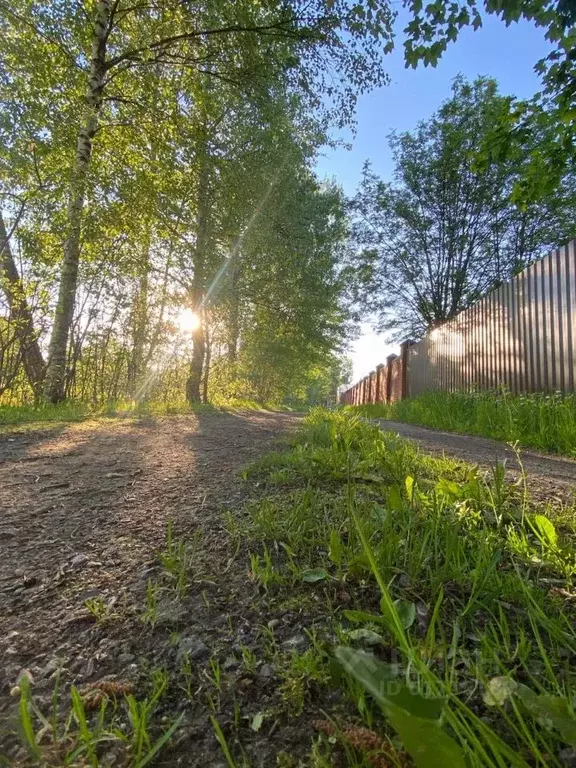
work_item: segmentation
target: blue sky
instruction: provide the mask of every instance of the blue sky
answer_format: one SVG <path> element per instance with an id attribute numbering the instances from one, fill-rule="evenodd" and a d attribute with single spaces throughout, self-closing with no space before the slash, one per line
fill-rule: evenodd
<path id="1" fill-rule="evenodd" d="M 401 131 L 412 130 L 419 120 L 429 117 L 449 95 L 453 78 L 460 73 L 470 79 L 480 75 L 493 77 L 498 81 L 501 93 L 529 97 L 540 88 L 539 78 L 533 71 L 534 63 L 548 51 L 543 29 L 524 22 L 507 27 L 494 16 L 485 19 L 483 27 L 476 32 L 470 29 L 463 32 L 456 43 L 451 45 L 435 69 L 420 67 L 416 70 L 404 68 L 399 34 L 398 49 L 387 57 L 387 70 L 391 78 L 391 84 L 360 98 L 357 111 L 357 133 L 354 138 L 349 131 L 341 137 L 352 143 L 352 149 L 325 150 L 317 165 L 318 175 L 333 177 L 341 184 L 347 194 L 353 194 L 360 178 L 363 161 L 370 159 L 376 172 L 390 181 L 393 171 L 392 157 L 387 142 L 387 135 L 393 130 Z M 352 345 L 351 354 L 354 364 L 354 380 L 364 376 L 396 348 L 386 344 L 383 338 L 372 333 L 368 326 L 363 326 L 362 336 Z"/>

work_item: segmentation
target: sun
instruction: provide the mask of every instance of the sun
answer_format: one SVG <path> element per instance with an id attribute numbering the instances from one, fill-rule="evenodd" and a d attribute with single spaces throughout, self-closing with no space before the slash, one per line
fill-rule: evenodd
<path id="1" fill-rule="evenodd" d="M 183 308 L 179 313 L 176 320 L 181 331 L 186 332 L 195 332 L 201 325 L 199 314 L 188 308 Z"/>

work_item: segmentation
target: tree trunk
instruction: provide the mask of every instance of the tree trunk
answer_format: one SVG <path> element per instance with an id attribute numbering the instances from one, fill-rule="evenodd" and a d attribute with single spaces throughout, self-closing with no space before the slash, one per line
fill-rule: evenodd
<path id="1" fill-rule="evenodd" d="M 38 335 L 35 331 L 32 313 L 28 304 L 23 284 L 21 279 L 10 247 L 9 236 L 6 230 L 1 210 L 0 213 L 0 283 L 6 295 L 11 314 L 15 321 L 17 338 L 20 346 L 24 370 L 35 396 L 39 397 L 45 370 L 45 364 L 38 341 Z"/>
<path id="2" fill-rule="evenodd" d="M 228 359 L 231 364 L 235 364 L 237 360 L 240 326 L 239 322 L 240 314 L 240 261 L 233 255 L 234 262 L 231 267 L 230 282 L 231 282 L 230 301 L 230 309 L 228 323 Z M 233 254 L 235 249 L 232 249 Z"/>
<path id="3" fill-rule="evenodd" d="M 132 350 L 128 373 L 128 381 L 129 397 L 135 398 L 144 369 L 145 359 L 144 352 L 148 327 L 148 252 L 144 270 L 140 277 L 137 293 L 134 300 L 132 330 Z"/>
<path id="4" fill-rule="evenodd" d="M 197 216 L 196 225 L 196 245 L 194 251 L 193 276 L 191 292 L 191 302 L 193 311 L 198 315 L 199 327 L 192 333 L 193 351 L 189 375 L 186 385 L 186 396 L 189 403 L 201 403 L 201 386 L 205 352 L 205 338 L 203 324 L 202 302 L 204 295 L 204 285 L 206 266 L 206 257 L 208 234 L 209 190 L 208 192 L 209 175 L 206 159 L 204 156 L 198 182 Z"/>
<path id="5" fill-rule="evenodd" d="M 204 365 L 205 347 L 204 332 L 202 326 L 193 332 L 193 351 L 189 376 L 186 385 L 186 397 L 189 403 L 201 403 L 201 384 Z"/>
<path id="6" fill-rule="evenodd" d="M 75 161 L 70 188 L 67 216 L 68 233 L 65 242 L 58 297 L 50 343 L 44 390 L 45 397 L 52 402 L 57 402 L 63 399 L 65 391 L 66 355 L 69 334 L 75 306 L 80 250 L 81 223 L 85 196 L 88 170 L 92 151 L 92 144 L 98 125 L 98 116 L 101 108 L 106 70 L 106 49 L 110 18 L 110 0 L 98 0 L 93 36 L 92 56 L 90 68 L 90 79 L 86 95 L 87 109 L 85 121 L 78 135 Z"/>
<path id="7" fill-rule="evenodd" d="M 147 352 L 143 362 L 143 368 L 146 369 L 153 358 L 160 341 L 163 330 L 164 322 L 164 318 L 168 301 L 168 281 L 171 263 L 171 246 L 165 265 L 163 279 L 159 312 L 155 327 L 152 333 Z"/>
<path id="8" fill-rule="evenodd" d="M 204 323 L 205 329 L 205 354 L 203 378 L 203 403 L 208 403 L 208 394 L 209 378 L 211 359 L 211 340 L 209 336 L 206 323 Z"/>

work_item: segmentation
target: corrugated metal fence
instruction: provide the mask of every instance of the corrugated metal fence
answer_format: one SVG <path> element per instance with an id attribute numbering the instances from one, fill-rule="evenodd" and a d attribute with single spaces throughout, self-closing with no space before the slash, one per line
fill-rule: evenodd
<path id="1" fill-rule="evenodd" d="M 428 390 L 442 390 L 446 391 L 496 388 L 503 385 L 513 392 L 556 391 L 575 392 L 576 368 L 576 249 L 574 241 L 536 262 L 452 320 L 426 334 L 418 343 L 403 343 L 401 357 L 396 359 L 403 369 L 400 373 L 403 385 L 398 397 L 413 396 Z M 378 402 L 396 400 L 387 393 L 375 400 L 362 381 L 343 393 L 342 402 Z"/>

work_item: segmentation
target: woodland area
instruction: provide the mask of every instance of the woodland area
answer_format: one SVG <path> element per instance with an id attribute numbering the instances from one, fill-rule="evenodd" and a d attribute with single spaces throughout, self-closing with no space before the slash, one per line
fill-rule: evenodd
<path id="1" fill-rule="evenodd" d="M 0 0 L 0 699 L 0 764 L 20 768 L 195 768 L 570 768 L 576 764 L 576 411 L 574 395 L 431 392 L 384 406 L 304 408 L 335 403 L 339 385 L 351 377 L 349 343 L 366 320 L 398 341 L 448 320 L 544 252 L 575 235 L 576 6 L 572 0 L 402 0 L 314 0 Z M 406 66 L 434 65 L 464 28 L 478 29 L 490 13 L 508 25 L 522 19 L 542 28 L 551 52 L 535 65 L 543 87 L 530 101 L 503 94 L 494 79 L 458 77 L 438 110 L 411 130 L 390 136 L 396 173 L 386 181 L 367 161 L 357 193 L 346 197 L 337 180 L 320 179 L 318 155 L 353 126 L 358 97 L 388 82 L 386 55 L 400 42 Z M 559 455 L 521 454 L 523 445 Z"/>
<path id="2" fill-rule="evenodd" d="M 71 2 L 1 4 L 1 81 L 2 313 L 0 320 L 0 392 L 4 402 L 15 403 L 42 397 L 54 403 L 67 397 L 96 402 L 123 399 L 206 400 L 210 393 L 275 401 L 334 397 L 342 366 L 338 354 L 350 317 L 345 307 L 342 252 L 345 232 L 342 194 L 334 185 L 317 181 L 310 166 L 332 120 L 349 121 L 357 92 L 382 80 L 382 70 L 371 61 L 388 25 L 389 11 L 376 9 L 367 28 L 358 24 L 359 12 L 342 3 L 315 3 L 295 8 L 248 2 L 210 4 L 197 8 L 182 2 L 136 3 L 102 0 L 90 12 Z"/>
<path id="3" fill-rule="evenodd" d="M 569 170 L 573 92 L 570 4 L 557 12 L 553 3 L 487 5 L 407 4 L 411 20 L 403 34 L 407 65 L 434 64 L 462 27 L 481 25 L 481 12 L 500 12 L 507 24 L 523 16 L 545 27 L 556 48 L 540 65 L 545 94 L 530 103 L 498 95 L 495 83 L 456 84 L 452 98 L 417 134 L 393 137 L 401 186 L 380 183 L 368 166 L 356 198 L 347 202 L 336 182 L 316 178 L 315 157 L 336 128 L 353 124 L 356 99 L 366 90 L 386 83 L 385 56 L 393 47 L 394 10 L 386 2 L 338 0 L 188 3 L 181 0 L 101 0 L 91 3 L 0 1 L 0 405 L 71 399 L 92 403 L 148 399 L 168 402 L 240 398 L 288 404 L 333 402 L 338 385 L 351 375 L 344 351 L 359 318 L 372 312 L 399 337 L 450 317 L 491 285 L 571 232 L 566 216 L 575 188 Z M 422 280 L 413 276 L 423 250 L 423 237 L 436 243 L 424 248 L 428 267 Z"/>

